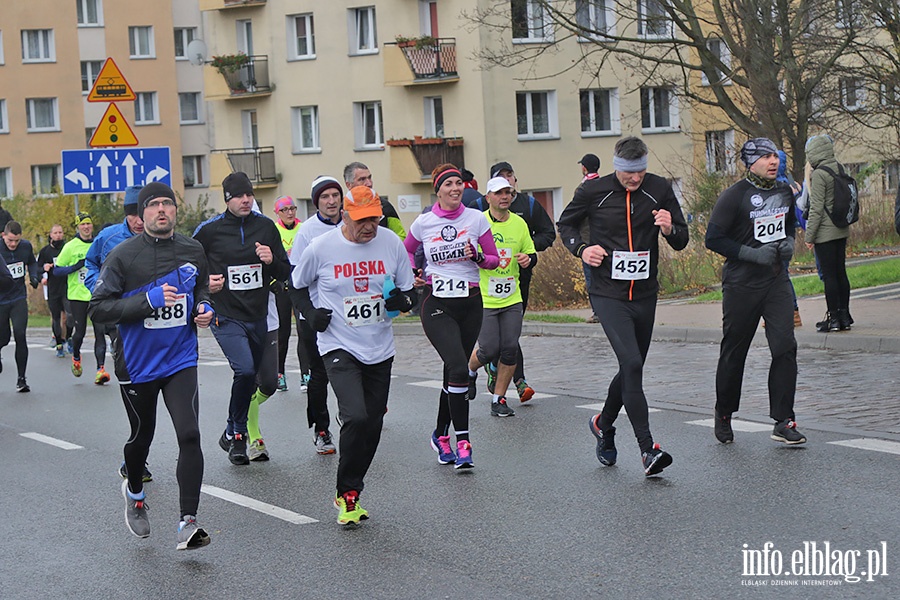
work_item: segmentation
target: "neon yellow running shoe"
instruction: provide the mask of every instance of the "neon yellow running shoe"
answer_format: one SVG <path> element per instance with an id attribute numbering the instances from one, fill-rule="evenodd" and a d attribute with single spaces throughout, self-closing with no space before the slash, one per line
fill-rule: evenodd
<path id="1" fill-rule="evenodd" d="M 100 367 L 96 374 L 95 379 L 95 385 L 102 385 L 110 381 L 110 375 L 106 371 L 104 367 Z"/>
<path id="2" fill-rule="evenodd" d="M 76 377 L 81 377 L 83 371 L 80 360 L 75 360 L 74 357 L 71 368 L 72 374 Z"/>
<path id="3" fill-rule="evenodd" d="M 347 528 L 354 528 L 363 520 L 368 519 L 368 512 L 360 506 L 358 499 L 358 493 L 354 490 L 350 490 L 341 495 L 336 495 L 334 502 L 335 507 L 339 509 L 339 514 L 337 520 L 339 524 Z"/>

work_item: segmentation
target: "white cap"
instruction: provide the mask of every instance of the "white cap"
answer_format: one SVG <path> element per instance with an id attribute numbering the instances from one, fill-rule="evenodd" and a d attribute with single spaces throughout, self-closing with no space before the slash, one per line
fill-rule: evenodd
<path id="1" fill-rule="evenodd" d="M 498 176 L 492 178 L 488 181 L 486 189 L 486 193 L 496 192 L 503 189 L 508 188 L 512 189 L 512 186 L 509 182 L 505 177 Z"/>

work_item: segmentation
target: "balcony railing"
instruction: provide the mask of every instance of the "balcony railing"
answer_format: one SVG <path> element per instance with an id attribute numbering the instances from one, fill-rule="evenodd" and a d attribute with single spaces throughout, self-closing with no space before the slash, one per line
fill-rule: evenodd
<path id="1" fill-rule="evenodd" d="M 240 171 L 246 173 L 254 184 L 270 184 L 277 183 L 278 179 L 275 164 L 274 147 L 268 147 L 227 149 L 215 149 L 214 152 L 225 154 L 232 171 L 236 172 Z"/>
<path id="2" fill-rule="evenodd" d="M 232 98 L 248 94 L 267 94 L 272 92 L 268 68 L 268 57 L 264 55 L 249 56 L 249 62 L 234 71 L 220 71 L 228 86 Z"/>
<path id="3" fill-rule="evenodd" d="M 403 53 L 416 81 L 451 79 L 458 78 L 455 42 L 455 38 L 437 38 L 430 42 L 424 43 L 420 40 L 412 40 L 404 42 L 391 42 L 384 44 L 397 46 Z"/>
<path id="4" fill-rule="evenodd" d="M 441 164 L 450 163 L 464 169 L 464 143 L 463 138 L 432 138 L 414 137 L 413 139 L 387 140 L 387 146 L 398 149 L 405 147 L 411 152 L 422 177 L 430 176 L 434 168 Z"/>
<path id="5" fill-rule="evenodd" d="M 199 7 L 201 11 L 220 10 L 237 8 L 261 6 L 265 6 L 268 0 L 199 0 Z"/>

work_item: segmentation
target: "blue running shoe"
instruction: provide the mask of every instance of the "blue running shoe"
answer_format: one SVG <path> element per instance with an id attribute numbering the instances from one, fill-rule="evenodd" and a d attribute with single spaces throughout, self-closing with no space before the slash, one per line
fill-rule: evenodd
<path id="1" fill-rule="evenodd" d="M 62 344 L 58 344 L 57 346 L 56 344 L 56 357 L 59 358 L 65 358 L 66 354 L 64 348 Z"/>
<path id="2" fill-rule="evenodd" d="M 590 431 L 597 438 L 596 452 L 597 458 L 603 465 L 612 466 L 616 463 L 617 457 L 617 450 L 614 443 L 615 427 L 611 427 L 605 432 L 600 429 L 599 424 L 600 413 L 590 419 Z"/>
<path id="3" fill-rule="evenodd" d="M 455 464 L 457 457 L 452 448 L 449 435 L 443 436 L 437 436 L 437 432 L 433 431 L 431 438 L 431 446 L 439 455 L 438 462 L 443 465 L 450 464 Z"/>

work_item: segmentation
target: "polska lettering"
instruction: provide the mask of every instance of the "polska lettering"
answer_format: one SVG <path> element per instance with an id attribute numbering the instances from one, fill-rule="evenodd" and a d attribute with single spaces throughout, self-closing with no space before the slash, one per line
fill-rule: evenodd
<path id="1" fill-rule="evenodd" d="M 354 263 L 334 264 L 334 274 L 335 280 L 344 277 L 357 277 L 371 275 L 382 275 L 386 274 L 386 270 L 383 261 L 379 260 L 363 261 Z"/>
<path id="2" fill-rule="evenodd" d="M 789 563 L 786 564 L 783 553 L 774 547 L 774 542 L 766 542 L 760 550 L 750 549 L 747 543 L 742 546 L 743 569 L 742 577 L 777 577 L 781 576 L 806 577 L 842 577 L 845 582 L 857 583 L 864 577 L 866 582 L 872 582 L 877 577 L 887 576 L 887 545 L 885 541 L 880 542 L 880 548 L 865 551 L 865 570 L 861 570 L 864 550 L 842 550 L 832 547 L 828 540 L 820 544 L 814 541 L 804 541 L 801 549 L 796 549 L 790 553 Z"/>

